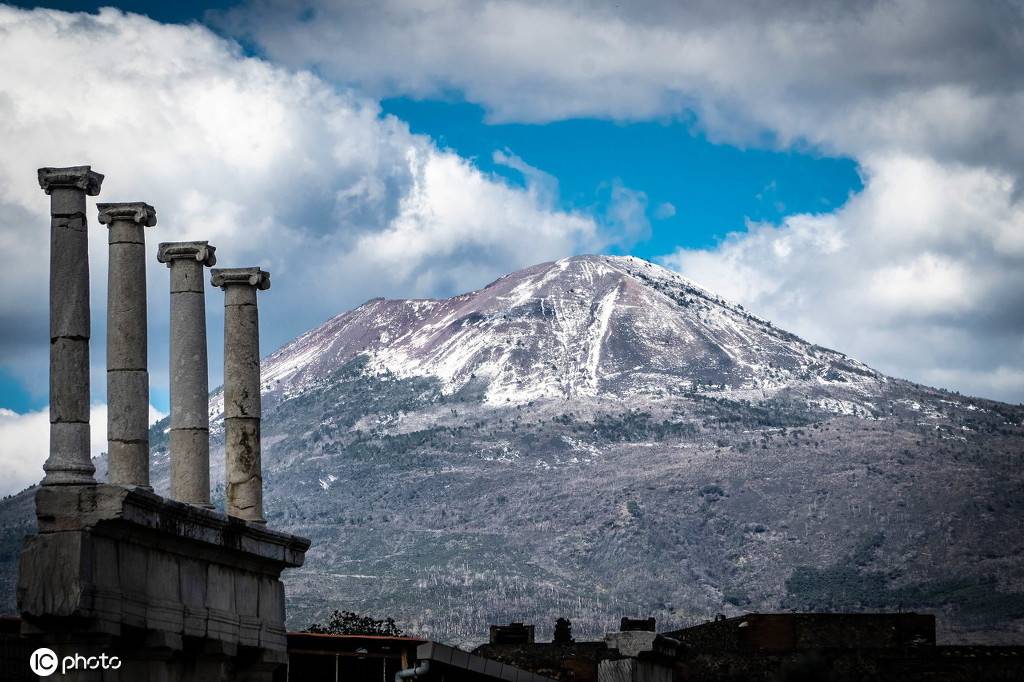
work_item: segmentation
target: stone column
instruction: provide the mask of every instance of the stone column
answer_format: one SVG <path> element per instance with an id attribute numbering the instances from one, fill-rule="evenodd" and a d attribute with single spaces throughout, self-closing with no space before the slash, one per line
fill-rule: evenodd
<path id="1" fill-rule="evenodd" d="M 212 270 L 212 283 L 225 291 L 224 346 L 224 398 L 227 513 L 254 522 L 265 523 L 262 514 L 262 483 L 260 429 L 261 408 L 260 393 L 260 362 L 257 291 L 270 289 L 270 275 L 258 267 Z"/>
<path id="2" fill-rule="evenodd" d="M 170 268 L 170 424 L 171 498 L 179 501 L 210 508 L 209 454 L 209 400 L 204 268 L 216 264 L 215 248 L 204 241 L 163 243 L 159 245 L 157 259 Z"/>
<path id="3" fill-rule="evenodd" d="M 50 283 L 50 375 L 49 379 L 50 431 L 49 454 L 44 466 L 44 485 L 95 484 L 94 469 L 90 456 L 89 408 L 90 404 L 89 348 L 90 328 L 88 244 L 85 196 L 98 196 L 104 175 L 91 171 L 89 166 L 61 168 L 42 168 L 38 170 L 38 182 L 51 201 Z"/>
<path id="4" fill-rule="evenodd" d="M 156 211 L 147 203 L 98 203 L 99 223 L 108 225 L 109 249 L 107 321 L 107 426 L 109 482 L 115 485 L 149 487 L 149 446 L 148 437 L 149 387 L 147 363 L 147 317 L 145 243 L 144 228 L 156 225 Z"/>

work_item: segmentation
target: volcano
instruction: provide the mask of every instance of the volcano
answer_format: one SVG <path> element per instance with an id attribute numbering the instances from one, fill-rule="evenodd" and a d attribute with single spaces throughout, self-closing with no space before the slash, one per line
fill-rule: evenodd
<path id="1" fill-rule="evenodd" d="M 1024 623 L 1024 408 L 925 387 L 883 374 L 842 353 L 807 342 L 655 264 L 631 257 L 581 256 L 525 268 L 473 292 L 442 300 L 372 300 L 309 331 L 265 358 L 262 365 L 265 514 L 273 527 L 313 538 L 305 566 L 286 575 L 290 627 L 298 629 L 338 608 L 397 620 L 408 631 L 461 646 L 485 641 L 488 623 L 532 621 L 543 638 L 562 615 L 584 639 L 615 628 L 621 616 L 655 616 L 663 629 L 752 610 L 912 610 L 939 613 L 940 638 L 989 643 L 1015 641 Z M 18 541 L 32 527 L 31 490 L 0 503 L 3 590 L 11 611 Z M 223 502 L 222 396 L 215 391 L 210 400 L 215 498 Z M 167 423 L 157 423 L 151 433 L 154 485 L 167 494 Z"/>

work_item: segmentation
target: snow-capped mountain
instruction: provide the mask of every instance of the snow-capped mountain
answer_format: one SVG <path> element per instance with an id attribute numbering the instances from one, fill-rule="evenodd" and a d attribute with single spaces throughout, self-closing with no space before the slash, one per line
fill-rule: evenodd
<path id="1" fill-rule="evenodd" d="M 536 623 L 542 638 L 561 615 L 572 619 L 577 638 L 613 630 L 621 616 L 655 616 L 664 629 L 743 611 L 912 609 L 940 613 L 940 633 L 962 641 L 1015 642 L 1024 623 L 1024 408 L 951 394 L 882 375 L 857 361 L 778 329 L 668 270 L 634 258 L 582 256 L 534 266 L 503 277 L 483 289 L 444 300 L 372 300 L 309 331 L 264 359 L 262 436 L 266 518 L 271 525 L 313 539 L 305 567 L 286 573 L 289 625 L 298 629 L 337 608 L 396 619 L 405 629 L 462 646 L 485 641 L 488 624 L 518 620 Z M 0 503 L 0 592 L 11 610 L 18 543 L 34 522 L 30 491 Z M 220 391 L 211 395 L 214 499 L 224 496 Z M 151 429 L 154 487 L 166 494 L 168 455 L 164 422 Z"/>
<path id="2" fill-rule="evenodd" d="M 329 371 L 358 356 L 366 357 L 370 370 L 403 378 L 422 376 L 440 379 L 443 393 L 453 394 L 474 382 L 484 387 L 484 402 L 489 405 L 518 404 L 545 399 L 648 399 L 695 392 L 725 392 L 735 397 L 766 398 L 785 388 L 839 387 L 869 396 L 877 393 L 885 377 L 845 355 L 806 342 L 750 314 L 667 269 L 633 257 L 581 256 L 537 265 L 500 278 L 483 289 L 444 300 L 374 300 L 334 318 L 269 355 L 262 368 L 265 393 L 284 398 L 295 396 L 322 379 Z M 219 416 L 219 404 L 213 405 L 214 417 Z"/>

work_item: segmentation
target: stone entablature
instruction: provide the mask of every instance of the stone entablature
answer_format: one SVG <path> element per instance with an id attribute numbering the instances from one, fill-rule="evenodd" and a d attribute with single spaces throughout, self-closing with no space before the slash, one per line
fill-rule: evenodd
<path id="1" fill-rule="evenodd" d="M 234 679 L 250 666 L 257 678 L 286 660 L 284 588 L 279 578 L 283 569 L 302 565 L 309 541 L 201 507 L 168 500 L 143 489 L 100 484 L 95 486 L 41 487 L 36 497 L 39 534 L 26 539 L 21 558 L 18 598 L 26 636 L 45 635 L 48 642 L 63 641 L 69 651 L 99 648 L 126 661 L 120 679 L 149 679 L 156 656 L 167 680 L 209 680 Z M 190 643 L 202 641 L 212 657 L 197 656 Z"/>

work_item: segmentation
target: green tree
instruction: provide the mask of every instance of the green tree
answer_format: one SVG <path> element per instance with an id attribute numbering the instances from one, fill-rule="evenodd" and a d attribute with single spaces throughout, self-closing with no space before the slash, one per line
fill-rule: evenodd
<path id="1" fill-rule="evenodd" d="M 396 624 L 393 618 L 378 620 L 368 616 L 363 616 L 353 612 L 334 610 L 327 624 L 314 623 L 307 628 L 305 632 L 324 634 L 376 635 L 393 636 L 400 636 L 404 633 Z"/>

